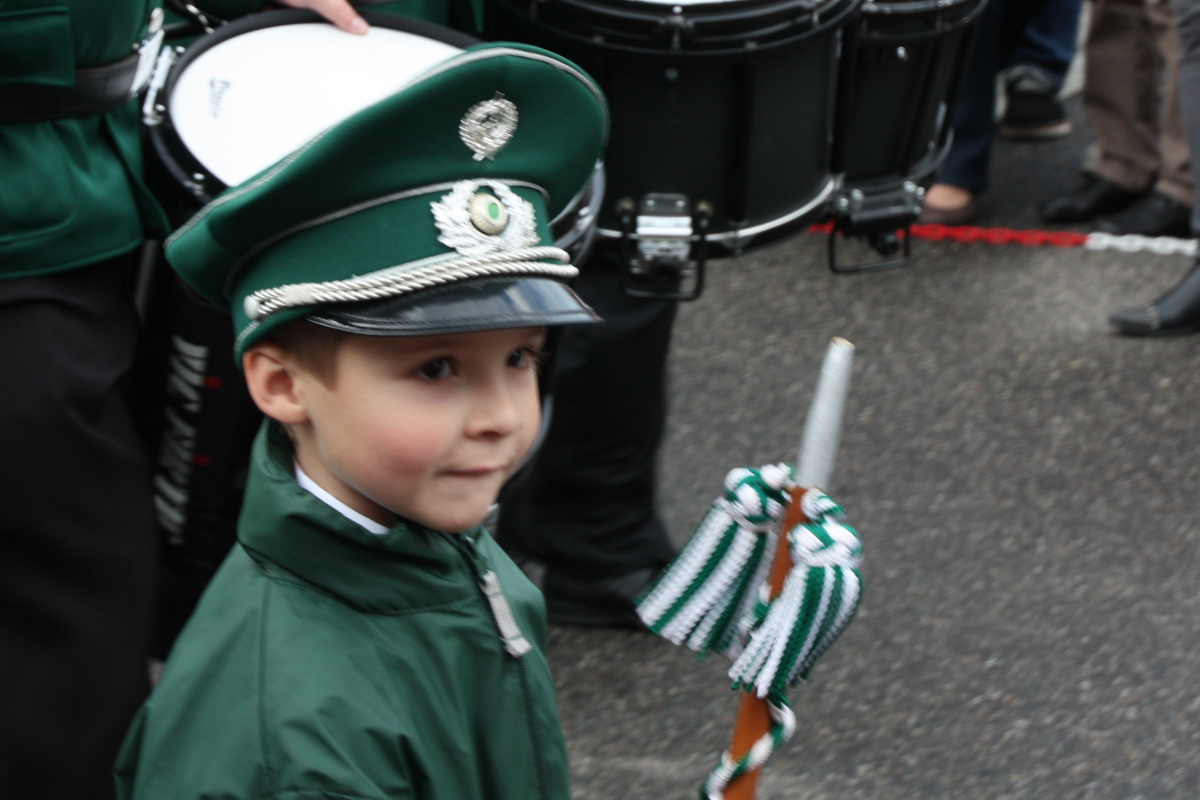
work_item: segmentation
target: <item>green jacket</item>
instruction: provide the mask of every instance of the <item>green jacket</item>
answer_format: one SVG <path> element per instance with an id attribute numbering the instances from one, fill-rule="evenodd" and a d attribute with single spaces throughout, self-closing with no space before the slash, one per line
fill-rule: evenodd
<path id="1" fill-rule="evenodd" d="M 142 183 L 138 124 L 139 110 L 135 100 L 119 109 L 100 115 L 49 122 L 0 124 L 0 280 L 60 271 L 116 256 L 137 247 L 146 236 L 165 232 L 163 214 Z M 0 84 L 17 83 L 73 85 L 75 68 L 112 63 L 131 54 L 134 45 L 146 35 L 150 13 L 162 0 L 0 0 Z"/>
<path id="2" fill-rule="evenodd" d="M 218 573 L 171 653 L 161 680 L 130 729 L 116 767 L 119 800 L 186 800 L 190 798 L 411 798 L 457 800 L 565 800 L 569 797 L 565 747 L 557 717 L 551 676 L 544 654 L 544 609 L 539 593 L 482 528 L 457 536 L 399 524 L 382 536 L 370 533 L 298 486 L 293 477 L 291 443 L 273 423 L 256 440 L 238 543 Z M 479 580 L 490 570 L 496 573 L 519 627 L 534 647 L 519 658 L 508 653 Z"/>

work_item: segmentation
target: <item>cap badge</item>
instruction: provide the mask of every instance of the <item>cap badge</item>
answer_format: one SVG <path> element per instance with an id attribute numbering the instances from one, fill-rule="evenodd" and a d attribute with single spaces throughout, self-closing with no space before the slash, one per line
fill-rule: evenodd
<path id="1" fill-rule="evenodd" d="M 468 202 L 468 207 L 471 223 L 480 231 L 489 235 L 495 235 L 500 233 L 507 227 L 509 216 L 507 210 L 498 198 L 490 194 L 481 192 L 471 196 Z"/>
<path id="2" fill-rule="evenodd" d="M 473 159 L 480 162 L 485 159 L 494 160 L 494 155 L 507 144 L 515 132 L 518 120 L 518 110 L 514 103 L 497 94 L 494 98 L 476 104 L 470 108 L 462 119 L 459 128 L 460 138 L 474 154 Z"/>
<path id="3" fill-rule="evenodd" d="M 481 185 L 478 181 L 460 181 L 450 192 L 430 205 L 439 232 L 439 242 L 466 256 L 478 256 L 536 246 L 541 242 L 536 227 L 536 213 L 533 205 L 502 184 L 488 184 L 489 191 L 480 191 Z"/>

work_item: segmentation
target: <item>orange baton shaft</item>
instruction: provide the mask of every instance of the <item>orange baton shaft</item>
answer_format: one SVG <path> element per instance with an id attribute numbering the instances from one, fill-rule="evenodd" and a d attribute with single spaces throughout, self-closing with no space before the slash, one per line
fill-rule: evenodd
<path id="1" fill-rule="evenodd" d="M 743 695 L 733 734 L 730 752 L 735 762 L 746 755 L 754 744 L 771 730 L 772 724 L 767 701 L 748 690 Z M 791 498 L 782 524 L 770 575 L 770 596 L 772 600 L 780 594 L 793 564 L 786 537 L 788 532 L 797 525 L 809 522 L 801 508 L 801 499 L 807 489 L 798 487 L 792 490 Z M 732 780 L 724 792 L 725 800 L 753 800 L 761 767 Z"/>

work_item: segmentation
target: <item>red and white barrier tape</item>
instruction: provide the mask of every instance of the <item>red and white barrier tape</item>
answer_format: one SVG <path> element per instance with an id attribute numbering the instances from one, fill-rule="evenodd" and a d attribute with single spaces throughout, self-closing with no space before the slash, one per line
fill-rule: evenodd
<path id="1" fill-rule="evenodd" d="M 1197 240 L 1168 237 L 1149 237 L 1137 235 L 1115 235 L 1097 232 L 1087 234 L 1065 231 L 1020 230 L 1016 229 L 914 224 L 910 228 L 913 238 L 931 241 L 984 242 L 991 244 L 1017 244 L 1027 246 L 1051 246 L 1063 248 L 1082 247 L 1089 250 L 1115 250 L 1128 253 L 1149 252 L 1161 255 L 1179 255 L 1194 256 L 1198 253 Z M 812 226 L 811 231 L 829 233 L 833 228 L 831 221 Z"/>

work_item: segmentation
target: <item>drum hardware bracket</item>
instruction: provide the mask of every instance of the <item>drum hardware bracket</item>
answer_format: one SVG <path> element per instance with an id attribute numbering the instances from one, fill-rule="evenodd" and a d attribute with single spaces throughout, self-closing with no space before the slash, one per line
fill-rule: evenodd
<path id="1" fill-rule="evenodd" d="M 217 27 L 224 25 L 226 21 L 205 12 L 186 0 L 167 0 L 168 4 L 178 13 L 190 19 L 202 28 L 204 34 L 212 34 Z"/>
<path id="2" fill-rule="evenodd" d="M 708 234 L 713 208 L 709 202 L 697 202 L 693 213 L 689 199 L 684 195 L 650 193 L 643 198 L 639 208 L 631 198 L 623 198 L 616 206 L 622 229 L 621 246 L 624 290 L 629 296 L 667 300 L 695 300 L 703 291 L 707 256 Z"/>
<path id="3" fill-rule="evenodd" d="M 694 27 L 693 22 L 684 15 L 682 6 L 678 5 L 672 7 L 672 13 L 663 20 L 663 24 L 671 33 L 671 50 L 680 50 L 682 35 L 686 32 L 690 33 Z"/>
<path id="4" fill-rule="evenodd" d="M 895 268 L 906 265 L 911 255 L 910 225 L 920 215 L 925 189 L 912 181 L 904 181 L 900 187 L 883 190 L 867 191 L 857 188 L 840 192 L 833 205 L 833 226 L 828 239 L 828 262 L 832 272 L 846 274 Z M 849 266 L 839 264 L 837 258 L 837 239 L 839 234 L 865 239 L 886 260 Z M 903 250 L 899 258 L 889 258 L 899 250 Z M 904 236 L 897 236 L 902 229 Z"/>
<path id="5" fill-rule="evenodd" d="M 165 85 L 170 71 L 183 48 L 164 47 L 159 53 L 148 83 L 142 109 L 143 123 L 151 128 L 162 124 L 166 111 L 166 106 L 158 102 L 158 95 Z"/>

